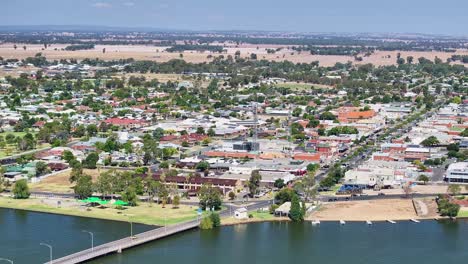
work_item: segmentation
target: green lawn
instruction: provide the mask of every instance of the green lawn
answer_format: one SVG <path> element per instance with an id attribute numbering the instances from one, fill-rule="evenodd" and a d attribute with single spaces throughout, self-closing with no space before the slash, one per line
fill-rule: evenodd
<path id="1" fill-rule="evenodd" d="M 462 210 L 460 210 L 457 216 L 458 217 L 467 217 L 468 219 L 468 211 Z"/>
<path id="2" fill-rule="evenodd" d="M 172 208 L 172 205 L 168 205 L 164 208 L 160 205 L 155 204 L 141 203 L 137 206 L 133 207 L 127 207 L 123 210 L 118 210 L 111 206 L 102 208 L 94 207 L 87 210 L 80 204 L 69 205 L 74 202 L 73 200 L 63 201 L 61 208 L 57 208 L 55 200 L 51 202 L 43 201 L 47 199 L 29 199 L 19 200 L 11 198 L 0 197 L 0 207 L 18 209 L 41 212 L 68 215 L 95 218 L 122 221 L 130 221 L 144 224 L 161 226 L 165 224 L 169 225 L 192 220 L 197 218 L 197 211 L 198 207 L 192 206 L 181 205 L 176 209 Z"/>

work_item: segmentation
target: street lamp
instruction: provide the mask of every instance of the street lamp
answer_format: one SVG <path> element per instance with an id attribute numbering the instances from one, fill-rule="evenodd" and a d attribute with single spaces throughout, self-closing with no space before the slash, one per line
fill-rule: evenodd
<path id="1" fill-rule="evenodd" d="M 126 214 L 125 215 L 126 217 L 127 215 L 129 220 L 130 226 L 130 235 L 131 235 L 130 237 L 132 241 L 133 239 L 133 223 L 131 219 L 131 217 L 134 215 Z"/>
<path id="2" fill-rule="evenodd" d="M 91 248 L 93 252 L 94 250 L 94 236 L 93 232 L 88 231 L 86 230 L 82 230 L 82 232 L 90 234 L 91 238 L 91 246 L 92 246 Z"/>
<path id="3" fill-rule="evenodd" d="M 14 262 L 12 260 L 4 258 L 0 258 L 0 261 L 4 261 L 8 262 L 12 264 L 14 264 Z"/>
<path id="4" fill-rule="evenodd" d="M 52 247 L 51 245 L 44 243 L 40 243 L 40 245 L 48 247 L 50 251 L 50 263 L 53 263 L 53 257 L 52 253 L 53 255 Z"/>

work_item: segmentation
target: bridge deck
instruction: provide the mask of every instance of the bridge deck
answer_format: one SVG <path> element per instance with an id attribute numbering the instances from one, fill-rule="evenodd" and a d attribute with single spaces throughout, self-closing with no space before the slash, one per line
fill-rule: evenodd
<path id="1" fill-rule="evenodd" d="M 199 219 L 165 227 L 161 227 L 145 232 L 136 235 L 132 238 L 128 237 L 117 240 L 97 246 L 92 249 L 91 248 L 65 256 L 52 261 L 53 264 L 72 264 L 79 263 L 109 254 L 121 251 L 125 249 L 129 248 L 162 238 L 184 231 L 196 228 L 199 226 Z M 252 211 L 269 205 L 270 201 L 262 201 L 246 206 L 247 210 Z M 229 215 L 229 211 L 227 210 L 219 214 L 221 217 Z M 51 264 L 51 261 L 46 263 Z"/>
<path id="2" fill-rule="evenodd" d="M 158 228 L 135 235 L 133 238 L 129 237 L 124 238 L 94 247 L 94 249 L 90 248 L 52 261 L 53 264 L 70 264 L 79 263 L 101 256 L 121 251 L 125 249 L 162 238 L 168 236 L 191 229 L 198 227 L 200 221 L 196 220 L 192 221 L 165 227 Z"/>

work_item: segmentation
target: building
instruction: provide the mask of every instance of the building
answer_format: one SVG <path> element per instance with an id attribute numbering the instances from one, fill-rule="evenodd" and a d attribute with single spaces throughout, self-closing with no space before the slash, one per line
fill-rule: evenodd
<path id="1" fill-rule="evenodd" d="M 234 217 L 237 219 L 247 219 L 248 217 L 248 212 L 246 208 L 243 207 L 238 209 L 234 211 Z"/>
<path id="2" fill-rule="evenodd" d="M 445 180 L 449 182 L 459 182 L 468 183 L 468 162 L 456 162 L 458 163 L 454 163 L 450 164 L 446 171 Z"/>

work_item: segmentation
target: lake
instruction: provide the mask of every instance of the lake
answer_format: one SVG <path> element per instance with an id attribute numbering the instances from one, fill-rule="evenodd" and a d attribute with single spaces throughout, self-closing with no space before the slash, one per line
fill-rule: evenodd
<path id="1" fill-rule="evenodd" d="M 336 222 L 323 223 L 319 226 L 312 226 L 309 222 L 298 224 L 280 222 L 230 226 L 207 231 L 193 230 L 127 250 L 120 254 L 115 254 L 97 259 L 90 263 L 198 263 L 202 264 L 217 263 L 229 264 L 233 263 L 263 263 L 274 264 L 295 263 L 360 264 L 364 263 L 381 264 L 406 263 L 410 264 L 423 263 L 427 264 L 452 263 L 466 263 L 468 256 L 468 222 L 463 220 L 457 222 L 428 220 L 417 224 L 407 221 L 394 224 L 382 222 L 369 226 L 362 222 L 348 223 L 342 226 Z M 48 260 L 48 249 L 38 245 L 42 241 L 54 245 L 54 257 L 81 250 L 90 246 L 89 234 L 81 233 L 83 229 L 95 232 L 95 245 L 125 236 L 129 234 L 129 224 L 119 222 L 37 213 L 6 209 L 0 209 L 0 257 L 11 258 L 17 263 L 42 263 Z M 141 225 L 134 225 L 135 232 L 141 232 L 152 227 Z"/>

